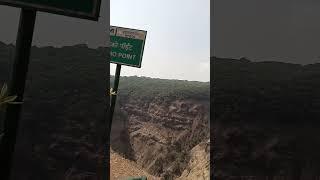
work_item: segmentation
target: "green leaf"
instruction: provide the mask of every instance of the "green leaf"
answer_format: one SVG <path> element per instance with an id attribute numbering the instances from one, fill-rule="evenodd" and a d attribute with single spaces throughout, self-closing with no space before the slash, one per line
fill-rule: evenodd
<path id="1" fill-rule="evenodd" d="M 12 102 L 18 97 L 16 96 L 10 96 L 3 98 L 0 102 L 0 104 L 3 104 Z"/>
<path id="2" fill-rule="evenodd" d="M 1 97 L 5 97 L 7 93 L 8 87 L 6 83 L 5 82 L 1 90 L 1 94 L 0 92 Z"/>

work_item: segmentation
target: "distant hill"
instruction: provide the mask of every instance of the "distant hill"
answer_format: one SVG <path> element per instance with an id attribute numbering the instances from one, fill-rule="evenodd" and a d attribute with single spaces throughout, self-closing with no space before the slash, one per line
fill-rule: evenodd
<path id="1" fill-rule="evenodd" d="M 152 99 L 156 97 L 160 97 L 164 98 L 168 97 L 173 98 L 195 98 L 200 100 L 206 99 L 208 100 L 210 93 L 209 82 L 203 82 L 180 80 L 172 80 L 144 77 L 130 76 L 132 77 L 121 77 L 120 79 L 119 92 L 120 96 L 127 96 L 129 95 L 135 97 L 148 99 Z M 115 76 L 111 76 L 111 87 L 113 87 L 114 77 Z"/>

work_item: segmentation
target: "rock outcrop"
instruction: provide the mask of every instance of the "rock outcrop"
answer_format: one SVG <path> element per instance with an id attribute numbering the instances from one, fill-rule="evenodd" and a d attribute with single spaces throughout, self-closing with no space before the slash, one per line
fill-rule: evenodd
<path id="1" fill-rule="evenodd" d="M 210 152 L 209 154 L 210 148 L 210 141 L 208 141 L 199 144 L 192 149 L 190 153 L 191 157 L 187 167 L 183 172 L 181 176 L 175 180 L 209 180 L 210 178 L 210 157 L 209 159 Z"/>
<path id="2" fill-rule="evenodd" d="M 121 135 L 119 133 L 121 131 L 125 141 L 112 141 L 111 144 L 118 147 L 122 144 L 130 144 L 131 154 L 127 154 L 129 148 L 117 149 L 129 158 L 136 161 L 140 165 L 148 172 L 156 176 L 161 176 L 167 179 L 179 177 L 188 165 L 191 156 L 192 157 L 191 149 L 209 138 L 209 101 L 201 101 L 189 99 L 155 99 L 147 103 L 134 98 L 131 98 L 125 101 L 122 101 L 118 111 L 125 115 L 126 119 L 116 118 L 117 123 L 113 125 L 114 130 L 118 129 L 122 123 L 122 130 L 117 133 L 113 133 L 112 137 L 120 137 L 115 139 L 119 140 Z M 209 154 L 209 150 L 202 155 Z"/>

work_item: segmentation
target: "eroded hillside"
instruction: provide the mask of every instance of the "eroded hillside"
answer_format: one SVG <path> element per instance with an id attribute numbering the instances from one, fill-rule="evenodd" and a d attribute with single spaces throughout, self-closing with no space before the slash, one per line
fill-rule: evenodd
<path id="1" fill-rule="evenodd" d="M 123 180 L 128 177 L 140 177 L 144 176 L 151 180 L 160 180 L 160 178 L 158 177 L 153 176 L 144 171 L 138 164 L 123 157 L 112 150 L 110 152 L 110 166 L 111 164 L 110 171 L 110 176 L 111 180 Z"/>
<path id="2" fill-rule="evenodd" d="M 200 143 L 208 141 L 209 137 L 209 98 L 203 98 L 204 93 L 199 96 L 189 95 L 185 95 L 183 91 L 179 94 L 175 94 L 167 95 L 171 92 L 161 92 L 164 94 L 149 97 L 144 94 L 141 96 L 128 96 L 126 87 L 119 89 L 120 97 L 115 119 L 113 126 L 112 141 L 112 147 L 117 151 L 121 153 L 126 157 L 135 161 L 151 174 L 158 176 L 165 177 L 165 179 L 176 178 L 180 177 L 182 172 L 188 168 L 188 163 L 193 155 L 191 150 Z M 153 79 L 132 77 L 124 77 L 121 83 L 124 84 L 129 81 L 136 81 L 137 85 L 141 81 L 149 81 L 149 86 L 157 86 Z M 168 80 L 163 80 L 163 86 L 168 86 L 176 82 Z M 192 82 L 185 82 L 186 85 L 192 87 Z M 208 87 L 208 83 L 203 83 L 203 85 Z M 148 93 L 154 93 L 149 91 Z"/>
<path id="3" fill-rule="evenodd" d="M 190 153 L 190 159 L 188 163 L 187 167 L 183 172 L 181 176 L 176 180 L 196 180 L 194 179 L 201 180 L 209 180 L 210 178 L 210 156 L 210 141 L 208 141 L 199 144 L 193 148 L 192 149 Z"/>

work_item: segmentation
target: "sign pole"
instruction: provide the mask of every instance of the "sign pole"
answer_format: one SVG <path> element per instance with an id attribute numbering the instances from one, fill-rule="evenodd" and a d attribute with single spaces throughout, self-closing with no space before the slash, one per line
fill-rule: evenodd
<path id="1" fill-rule="evenodd" d="M 109 123 L 110 133 L 111 131 L 112 121 L 115 107 L 117 95 L 118 88 L 120 77 L 121 65 L 119 64 L 117 64 L 116 69 L 114 84 L 113 90 L 115 94 L 112 94 L 111 98 L 110 115 L 110 119 Z"/>
<path id="2" fill-rule="evenodd" d="M 17 95 L 16 101 L 21 102 L 23 101 L 23 97 L 25 86 L 27 74 L 31 48 L 34 29 L 35 22 L 36 18 L 36 11 L 22 8 L 20 15 L 20 19 L 18 33 L 16 42 L 15 53 L 12 72 L 11 77 L 11 81 L 9 87 L 9 95 Z M 8 105 L 6 110 L 4 126 L 4 135 L 0 145 L 1 151 L 1 158 L 0 163 L 2 164 L 1 169 L 1 175 L 0 179 L 4 180 L 8 180 L 10 177 L 11 168 L 16 141 L 18 127 L 22 105 L 20 104 L 14 104 L 12 105 Z"/>
<path id="3" fill-rule="evenodd" d="M 121 65 L 133 66 L 131 67 L 141 68 L 141 64 L 145 43 L 146 36 L 147 32 L 142 30 L 114 26 L 110 26 L 110 39 L 111 43 L 110 62 L 117 64 L 114 82 L 113 92 L 111 92 L 110 109 L 108 116 L 109 116 L 108 129 L 107 134 L 108 132 L 108 137 L 109 141 L 107 153 L 109 153 L 111 132 L 113 116 L 115 107 L 120 76 Z M 107 163 L 109 167 L 107 171 L 108 175 L 110 175 L 110 165 L 111 164 Z"/>
<path id="4" fill-rule="evenodd" d="M 115 76 L 113 92 L 115 92 L 111 94 L 111 101 L 109 115 L 109 119 L 107 131 L 108 139 L 109 144 L 107 146 L 107 150 L 106 152 L 109 156 L 110 152 L 110 149 L 111 145 L 110 141 L 112 124 L 113 115 L 115 106 L 117 93 L 119 82 L 120 77 L 121 65 L 119 64 L 117 64 L 116 68 L 116 72 Z M 106 162 L 106 172 L 105 176 L 109 178 L 110 178 L 110 161 Z"/>

